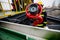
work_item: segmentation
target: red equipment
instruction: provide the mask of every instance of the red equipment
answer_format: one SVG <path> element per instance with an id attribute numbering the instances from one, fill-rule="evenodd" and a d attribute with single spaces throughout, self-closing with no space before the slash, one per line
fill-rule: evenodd
<path id="1" fill-rule="evenodd" d="M 37 25 L 42 23 L 43 21 L 43 19 L 41 15 L 42 11 L 42 6 L 40 4 L 34 3 L 32 4 L 31 4 L 26 7 L 26 14 L 27 18 L 31 19 L 35 19 L 34 23 L 33 21 L 33 26 L 37 26 Z"/>

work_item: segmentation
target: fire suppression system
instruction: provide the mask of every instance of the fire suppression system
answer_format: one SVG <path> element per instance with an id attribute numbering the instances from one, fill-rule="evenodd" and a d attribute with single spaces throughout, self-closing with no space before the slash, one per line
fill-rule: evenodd
<path id="1" fill-rule="evenodd" d="M 29 19 L 33 19 L 34 20 L 33 25 L 33 26 L 37 26 L 37 25 L 42 23 L 43 21 L 43 17 L 41 16 L 42 12 L 42 6 L 40 4 L 36 3 L 33 3 L 29 5 L 26 7 L 26 17 Z"/>

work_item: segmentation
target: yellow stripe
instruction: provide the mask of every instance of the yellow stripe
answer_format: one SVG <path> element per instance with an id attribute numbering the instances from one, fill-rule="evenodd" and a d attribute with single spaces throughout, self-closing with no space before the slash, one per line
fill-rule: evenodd
<path id="1" fill-rule="evenodd" d="M 39 24 L 36 26 L 43 26 L 43 24 Z"/>
<path id="2" fill-rule="evenodd" d="M 46 10 L 43 10 L 43 12 L 46 12 Z"/>
<path id="3" fill-rule="evenodd" d="M 40 15 L 44 17 L 44 15 L 42 14 Z"/>
<path id="4" fill-rule="evenodd" d="M 43 22 L 46 24 L 47 24 L 47 22 Z"/>

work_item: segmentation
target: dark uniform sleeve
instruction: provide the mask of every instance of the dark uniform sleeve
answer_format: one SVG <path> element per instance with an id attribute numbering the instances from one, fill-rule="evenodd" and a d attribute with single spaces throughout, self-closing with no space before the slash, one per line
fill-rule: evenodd
<path id="1" fill-rule="evenodd" d="M 46 26 L 47 22 L 47 14 L 46 10 L 43 10 L 43 15 L 44 15 L 43 19 L 44 18 L 43 26 Z"/>
<path id="2" fill-rule="evenodd" d="M 47 21 L 47 12 L 45 11 L 43 12 L 44 16 L 44 21 Z"/>

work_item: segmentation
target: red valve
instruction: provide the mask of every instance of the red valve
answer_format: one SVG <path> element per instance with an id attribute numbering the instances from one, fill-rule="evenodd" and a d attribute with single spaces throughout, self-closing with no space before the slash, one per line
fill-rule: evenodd
<path id="1" fill-rule="evenodd" d="M 38 19 L 34 21 L 33 25 L 36 26 L 38 24 L 42 23 L 43 22 L 43 18 L 41 16 L 42 10 L 42 6 L 40 4 L 35 3 L 28 5 L 26 8 L 26 14 L 27 18 L 32 19 Z M 29 11 L 29 7 L 34 4 L 35 4 L 38 6 L 37 8 L 39 12 L 36 12 L 36 15 L 31 14 Z M 32 11 L 33 11 L 33 10 L 32 9 Z"/>

